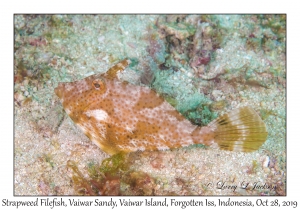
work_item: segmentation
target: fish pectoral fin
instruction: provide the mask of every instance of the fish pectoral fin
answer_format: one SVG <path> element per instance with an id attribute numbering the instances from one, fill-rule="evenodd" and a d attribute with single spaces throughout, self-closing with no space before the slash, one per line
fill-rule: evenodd
<path id="1" fill-rule="evenodd" d="M 248 107 L 242 107 L 221 116 L 207 126 L 214 130 L 215 136 L 215 141 L 221 149 L 233 151 L 250 152 L 256 151 L 266 140 L 268 135 L 265 124 L 260 117 L 252 108 Z"/>

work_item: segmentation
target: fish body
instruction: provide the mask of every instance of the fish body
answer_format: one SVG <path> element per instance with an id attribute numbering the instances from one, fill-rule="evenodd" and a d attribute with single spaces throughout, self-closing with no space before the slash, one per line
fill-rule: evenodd
<path id="1" fill-rule="evenodd" d="M 148 150 L 162 150 L 197 144 L 210 145 L 216 141 L 222 149 L 247 152 L 256 150 L 263 144 L 267 137 L 267 133 L 265 125 L 255 111 L 249 107 L 243 107 L 220 117 L 212 122 L 208 126 L 202 127 L 195 125 L 183 117 L 180 113 L 153 90 L 147 87 L 134 85 L 126 82 L 120 81 L 117 76 L 118 72 L 124 70 L 130 61 L 126 59 L 111 68 L 104 74 L 93 75 L 78 81 L 67 83 L 60 83 L 55 90 L 56 95 L 59 97 L 66 112 L 74 122 L 90 139 L 104 151 L 109 154 L 115 154 L 119 152 L 130 152 Z"/>

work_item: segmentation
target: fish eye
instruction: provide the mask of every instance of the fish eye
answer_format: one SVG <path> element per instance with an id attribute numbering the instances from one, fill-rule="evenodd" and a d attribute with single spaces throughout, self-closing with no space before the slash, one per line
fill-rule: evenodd
<path id="1" fill-rule="evenodd" d="M 93 85 L 96 90 L 104 89 L 104 85 L 103 81 L 99 79 L 95 79 L 93 82 Z"/>

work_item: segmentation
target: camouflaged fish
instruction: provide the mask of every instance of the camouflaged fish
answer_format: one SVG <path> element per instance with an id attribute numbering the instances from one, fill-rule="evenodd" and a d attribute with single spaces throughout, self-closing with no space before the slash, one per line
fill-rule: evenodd
<path id="1" fill-rule="evenodd" d="M 210 145 L 215 142 L 223 149 L 233 151 L 251 152 L 257 150 L 265 141 L 267 137 L 266 126 L 257 113 L 251 107 L 243 107 L 230 112 L 216 119 L 203 128 L 193 124 L 185 118 L 160 96 L 154 91 L 147 87 L 133 85 L 119 80 L 117 76 L 118 72 L 123 70 L 130 64 L 130 60 L 125 59 L 111 68 L 104 74 L 93 75 L 78 81 L 66 83 L 60 83 L 55 90 L 56 94 L 60 99 L 66 112 L 70 117 L 92 141 L 108 154 L 114 154 L 120 152 L 128 152 L 148 150 L 163 150 L 197 144 Z"/>

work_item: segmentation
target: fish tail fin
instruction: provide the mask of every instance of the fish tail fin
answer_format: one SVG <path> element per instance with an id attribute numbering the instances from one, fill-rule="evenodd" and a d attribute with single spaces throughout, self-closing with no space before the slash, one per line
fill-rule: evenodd
<path id="1" fill-rule="evenodd" d="M 252 108 L 248 107 L 242 107 L 221 116 L 213 121 L 208 125 L 214 132 L 214 141 L 218 144 L 221 149 L 226 150 L 232 151 L 251 152 L 255 151 L 266 141 L 268 133 L 265 124 L 260 117 Z"/>

